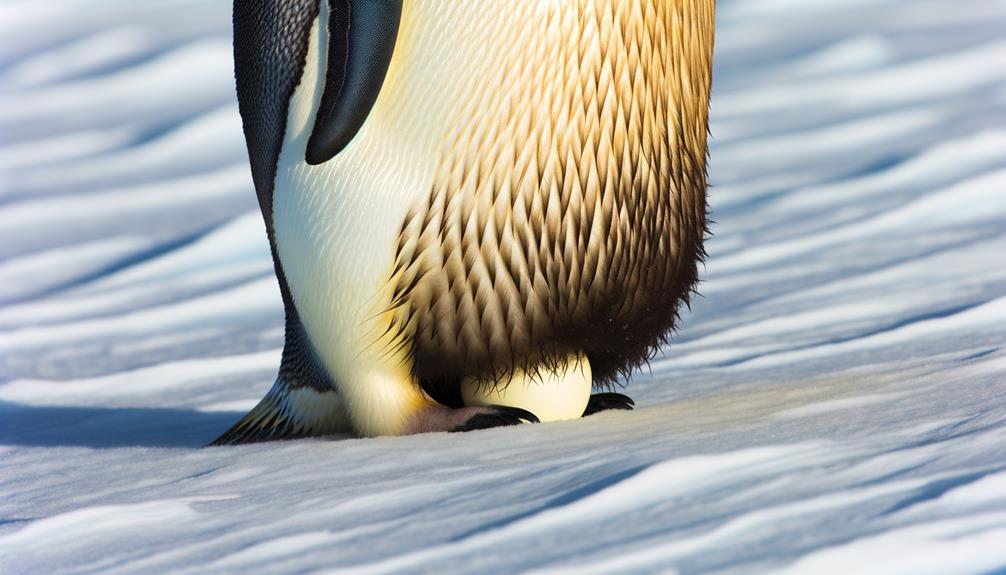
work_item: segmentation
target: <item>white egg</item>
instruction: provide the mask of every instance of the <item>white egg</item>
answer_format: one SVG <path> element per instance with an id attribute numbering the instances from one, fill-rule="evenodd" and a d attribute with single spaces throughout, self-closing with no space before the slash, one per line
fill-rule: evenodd
<path id="1" fill-rule="evenodd" d="M 495 386 L 470 379 L 463 382 L 461 388 L 463 400 L 466 406 L 502 405 L 522 408 L 535 414 L 543 422 L 581 418 L 591 396 L 592 382 L 590 366 L 585 355 L 571 355 L 565 366 L 554 373 L 544 369 L 534 376 L 530 376 L 523 370 L 516 370 L 508 384 Z"/>

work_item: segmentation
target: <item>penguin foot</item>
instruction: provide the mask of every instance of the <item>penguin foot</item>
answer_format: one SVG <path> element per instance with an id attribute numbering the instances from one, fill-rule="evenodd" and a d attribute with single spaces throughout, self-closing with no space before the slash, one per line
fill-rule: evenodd
<path id="1" fill-rule="evenodd" d="M 634 401 L 629 397 L 623 394 L 617 393 L 600 393 L 591 395 L 583 414 L 584 417 L 592 415 L 599 412 L 611 410 L 632 410 L 634 406 Z"/>
<path id="2" fill-rule="evenodd" d="M 461 432 L 505 426 L 518 425 L 524 422 L 539 423 L 539 418 L 529 411 L 514 407 L 497 405 L 481 408 L 484 412 L 475 414 L 462 424 L 457 426 L 449 431 L 454 432 Z"/>
<path id="3" fill-rule="evenodd" d="M 525 422 L 532 423 L 540 423 L 539 418 L 529 411 L 514 407 L 498 405 L 465 407 L 455 409 L 440 405 L 422 410 L 411 417 L 402 434 L 409 434 L 435 432 L 460 432 L 521 424 Z"/>

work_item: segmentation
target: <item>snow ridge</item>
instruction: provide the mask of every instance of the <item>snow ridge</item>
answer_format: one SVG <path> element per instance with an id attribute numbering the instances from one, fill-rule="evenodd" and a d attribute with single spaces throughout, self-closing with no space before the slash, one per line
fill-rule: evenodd
<path id="1" fill-rule="evenodd" d="M 670 347 L 626 387 L 639 408 L 578 421 L 454 435 L 288 443 L 201 449 L 265 393 L 275 375 L 283 333 L 280 300 L 247 166 L 232 84 L 229 1 L 223 0 L 6 1 L 0 4 L 0 351 L 0 573 L 650 573 L 985 573 L 1006 570 L 1006 248 L 1006 9 L 1001 0 L 720 0 L 711 167 L 714 230 L 702 293 Z"/>

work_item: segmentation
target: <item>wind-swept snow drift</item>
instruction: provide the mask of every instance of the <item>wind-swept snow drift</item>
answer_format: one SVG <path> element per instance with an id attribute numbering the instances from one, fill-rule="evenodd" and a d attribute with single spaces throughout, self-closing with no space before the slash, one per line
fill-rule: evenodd
<path id="1" fill-rule="evenodd" d="M 282 309 L 247 167 L 232 85 L 228 1 L 9 0 L 0 7 L 0 476 L 0 569 L 1 573 L 569 572 L 983 573 L 1006 568 L 1006 68 L 1006 6 L 999 0 L 887 0 L 883 1 L 727 0 L 720 1 L 710 194 L 716 224 L 700 298 L 668 350 L 628 383 L 639 409 L 577 421 L 463 434 L 200 449 L 265 394 L 275 375 L 282 341 Z"/>

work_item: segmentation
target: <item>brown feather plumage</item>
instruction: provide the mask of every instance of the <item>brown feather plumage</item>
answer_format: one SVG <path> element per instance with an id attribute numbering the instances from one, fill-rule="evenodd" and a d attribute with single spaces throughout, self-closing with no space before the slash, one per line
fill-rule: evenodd
<path id="1" fill-rule="evenodd" d="M 460 405 L 456 384 L 465 377 L 498 381 L 518 367 L 530 371 L 556 365 L 577 351 L 587 354 L 597 385 L 606 385 L 645 363 L 672 332 L 678 313 L 696 285 L 706 229 L 706 158 L 714 15 L 714 0 L 627 0 L 620 2 L 582 0 L 573 15 L 568 6 L 552 10 L 542 26 L 563 26 L 574 38 L 535 47 L 532 57 L 511 57 L 514 51 L 501 52 L 502 73 L 479 84 L 471 105 L 508 110 L 499 124 L 458 121 L 440 152 L 440 170 L 423 204 L 414 206 L 400 231 L 395 268 L 388 280 L 395 290 L 383 344 L 396 352 L 405 348 L 415 376 L 431 396 L 448 405 Z"/>

